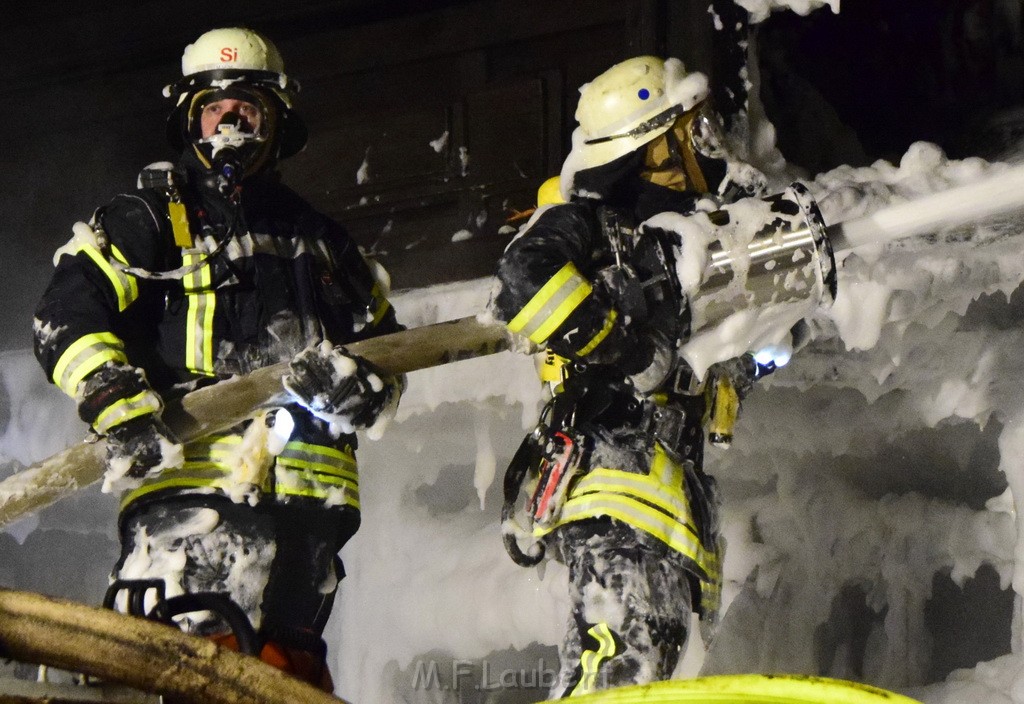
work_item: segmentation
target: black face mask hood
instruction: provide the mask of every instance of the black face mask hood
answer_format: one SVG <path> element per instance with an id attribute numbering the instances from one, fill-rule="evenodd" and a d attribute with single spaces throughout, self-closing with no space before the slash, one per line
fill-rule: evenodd
<path id="1" fill-rule="evenodd" d="M 606 204 L 633 212 L 639 223 L 660 212 L 690 212 L 698 199 L 704 195 L 692 192 L 682 192 L 654 184 L 640 177 L 644 164 L 645 146 L 605 164 L 576 172 L 573 182 L 573 197 L 589 199 L 597 198 Z"/>

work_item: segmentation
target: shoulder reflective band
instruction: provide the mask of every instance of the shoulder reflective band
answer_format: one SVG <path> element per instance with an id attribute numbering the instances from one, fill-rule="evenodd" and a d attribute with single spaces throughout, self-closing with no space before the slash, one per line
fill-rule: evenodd
<path id="1" fill-rule="evenodd" d="M 524 335 L 537 345 L 547 340 L 554 332 L 591 292 L 592 286 L 578 271 L 572 262 L 568 262 L 539 290 L 507 326 L 512 332 Z"/>
<path id="2" fill-rule="evenodd" d="M 162 409 L 162 401 L 153 391 L 147 390 L 128 398 L 117 400 L 101 412 L 93 424 L 94 429 L 101 434 L 105 434 L 112 428 L 122 424 L 134 418 L 158 412 Z"/>
<path id="3" fill-rule="evenodd" d="M 77 250 L 86 254 L 100 270 L 111 284 L 118 302 L 118 311 L 123 311 L 138 298 L 138 285 L 134 277 L 127 273 L 119 266 L 114 266 L 100 251 L 90 244 L 82 243 Z M 111 245 L 111 254 L 115 261 L 122 265 L 127 265 L 127 260 L 117 248 Z"/>
<path id="4" fill-rule="evenodd" d="M 168 202 L 168 211 L 175 243 L 178 246 L 184 248 L 191 248 L 193 245 L 193 238 L 190 229 L 187 215 L 187 211 L 183 203 L 172 200 Z"/>
<path id="5" fill-rule="evenodd" d="M 855 682 L 814 676 L 787 674 L 740 674 L 702 677 L 685 680 L 671 680 L 619 687 L 593 692 L 579 699 L 580 704 L 708 704 L 712 702 L 736 704 L 921 704 L 918 700 L 872 686 Z"/>
<path id="6" fill-rule="evenodd" d="M 52 378 L 55 384 L 70 397 L 76 398 L 78 386 L 84 378 L 100 367 L 108 362 L 127 363 L 123 342 L 112 333 L 103 332 L 83 336 L 70 345 L 60 357 L 54 368 Z"/>
<path id="7" fill-rule="evenodd" d="M 605 623 L 599 623 L 588 630 L 588 635 L 592 636 L 597 642 L 597 649 L 584 650 L 581 656 L 581 676 L 580 680 L 568 696 L 573 697 L 589 693 L 599 688 L 597 678 L 600 666 L 606 660 L 616 654 L 615 638 L 609 626 Z"/>
<path id="8" fill-rule="evenodd" d="M 212 288 L 212 272 L 207 260 L 199 268 L 186 274 L 182 279 L 185 292 L 188 297 L 188 307 L 186 323 L 185 362 L 187 368 L 194 372 L 209 376 L 213 376 L 213 324 L 216 298 Z M 183 265 L 188 266 L 203 260 L 203 253 L 183 251 Z"/>

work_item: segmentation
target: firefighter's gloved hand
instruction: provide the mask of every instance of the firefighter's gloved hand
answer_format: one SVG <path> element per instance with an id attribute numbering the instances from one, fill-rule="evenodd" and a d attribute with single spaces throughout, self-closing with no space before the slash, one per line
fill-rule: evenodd
<path id="1" fill-rule="evenodd" d="M 179 441 L 160 419 L 159 415 L 163 407 L 162 399 L 149 386 L 142 370 L 122 362 L 108 362 L 91 374 L 79 385 L 76 396 L 80 418 L 91 425 L 96 434 L 107 437 L 106 470 L 103 488 L 105 492 L 133 488 L 141 479 L 156 473 L 166 467 L 179 466 L 183 463 L 183 452 Z"/>
<path id="2" fill-rule="evenodd" d="M 329 423 L 333 433 L 351 433 L 365 428 L 372 439 L 379 437 L 388 421 L 393 416 L 401 391 L 401 381 L 384 373 L 365 360 L 325 341 L 304 350 L 292 360 L 289 372 L 281 382 L 297 402 L 317 417 Z"/>
<path id="3" fill-rule="evenodd" d="M 180 466 L 183 460 L 181 445 L 174 433 L 156 415 L 150 414 L 129 420 L 110 429 L 107 434 L 107 454 L 108 478 L 128 477 L 138 479 L 154 474 L 167 467 Z"/>
<path id="4" fill-rule="evenodd" d="M 99 434 L 104 435 L 112 428 L 132 418 L 150 414 L 157 414 L 164 408 L 161 398 L 150 389 L 142 370 L 125 363 L 117 362 L 108 362 L 89 375 L 79 386 L 76 395 L 78 415 Z"/>

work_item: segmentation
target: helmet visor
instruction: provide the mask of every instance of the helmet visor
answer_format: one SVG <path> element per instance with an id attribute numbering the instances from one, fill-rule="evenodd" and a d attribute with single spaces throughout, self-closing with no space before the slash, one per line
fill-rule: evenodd
<path id="1" fill-rule="evenodd" d="M 233 87 L 225 89 L 209 89 L 198 92 L 193 98 L 189 109 L 187 130 L 193 141 L 204 143 L 227 139 L 242 142 L 263 142 L 269 140 L 275 120 L 275 112 L 272 102 L 259 90 Z"/>
<path id="2" fill-rule="evenodd" d="M 186 132 L 202 162 L 209 168 L 216 161 L 221 153 L 234 155 L 245 169 L 246 174 L 251 174 L 276 157 L 276 148 L 279 113 L 272 94 L 249 86 L 231 86 L 224 88 L 213 88 L 197 92 L 189 103 Z"/>
<path id="3" fill-rule="evenodd" d="M 671 127 L 661 135 L 647 144 L 644 153 L 644 167 L 640 175 L 642 179 L 671 190 L 707 193 L 710 185 L 695 151 L 693 132 L 693 126 L 698 110 L 691 110 L 676 117 Z"/>
<path id="4" fill-rule="evenodd" d="M 586 140 L 584 143 L 588 145 L 603 143 L 622 138 L 640 138 L 649 133 L 670 124 L 684 113 L 683 106 L 675 105 L 644 121 L 627 131 L 611 135 Z"/>

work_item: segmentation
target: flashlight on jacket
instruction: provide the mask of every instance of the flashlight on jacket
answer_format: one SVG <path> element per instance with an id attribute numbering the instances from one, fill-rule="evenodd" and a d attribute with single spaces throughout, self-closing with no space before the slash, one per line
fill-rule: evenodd
<path id="1" fill-rule="evenodd" d="M 707 440 L 713 445 L 725 448 L 729 447 L 733 438 L 733 430 L 738 417 L 740 402 L 739 394 L 730 378 L 725 375 L 711 378 L 706 388 L 706 416 Z"/>

